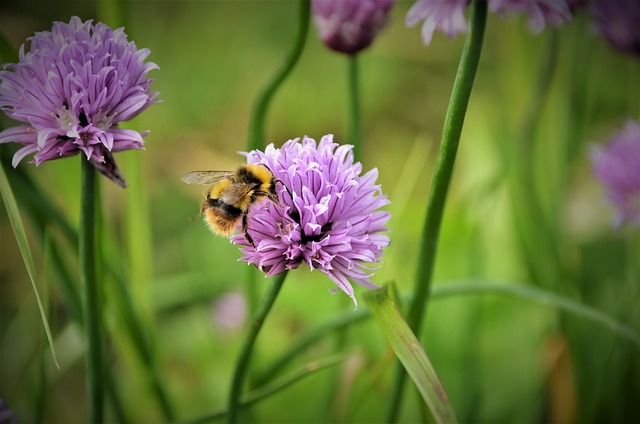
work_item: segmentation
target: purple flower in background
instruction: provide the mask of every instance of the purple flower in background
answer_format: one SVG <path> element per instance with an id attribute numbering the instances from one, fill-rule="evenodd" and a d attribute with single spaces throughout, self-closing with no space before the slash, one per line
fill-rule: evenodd
<path id="1" fill-rule="evenodd" d="M 102 173 L 122 186 L 126 185 L 112 157 L 112 153 L 132 149 L 142 149 L 144 133 L 116 127 L 118 123 L 135 117 L 155 101 L 156 92 L 150 92 L 151 79 L 146 76 L 149 71 L 158 68 L 153 62 L 144 62 L 151 52 L 147 49 L 137 49 L 133 42 L 129 42 L 122 28 L 114 30 L 101 23 L 93 25 L 91 20 L 83 22 L 77 17 L 72 17 L 69 23 L 55 22 L 51 31 L 39 32 L 29 38 L 29 51 L 25 52 L 25 44 L 20 49 L 19 63 L 4 65 L 0 73 L 0 107 L 6 115 L 27 125 L 11 127 L 0 133 L 0 143 L 15 142 L 24 146 L 14 154 L 13 163 L 14 168 L 27 155 L 34 153 L 34 164 L 82 153 Z"/>
<path id="2" fill-rule="evenodd" d="M 422 36 L 424 44 L 430 44 L 434 31 L 438 29 L 452 39 L 459 33 L 465 33 L 468 29 L 468 24 L 464 16 L 465 9 L 470 4 L 470 0 L 417 0 L 407 13 L 406 22 L 407 26 L 415 26 L 418 22 L 423 21 Z M 504 17 L 508 14 L 524 12 L 529 18 L 529 25 L 534 33 L 540 33 L 547 24 L 558 25 L 571 19 L 571 13 L 566 0 L 488 0 L 488 5 L 490 10 L 499 14 Z"/>
<path id="3" fill-rule="evenodd" d="M 597 29 L 600 33 L 612 46 L 621 51 L 635 56 L 640 58 L 640 1 L 636 0 L 598 0 L 592 2 L 591 7 L 596 23 Z"/>
<path id="4" fill-rule="evenodd" d="M 222 332 L 230 332 L 242 328 L 247 318 L 247 304 L 244 296 L 238 292 L 227 292 L 218 297 L 214 302 L 212 309 L 213 322 L 216 328 Z"/>
<path id="5" fill-rule="evenodd" d="M 369 46 L 388 21 L 388 14 L 395 0 L 311 0 L 315 24 L 321 39 L 328 47 L 336 51 L 352 55 Z"/>
<path id="6" fill-rule="evenodd" d="M 593 147 L 591 153 L 594 172 L 605 186 L 608 199 L 615 209 L 615 226 L 619 226 L 626 222 L 640 227 L 640 122 L 628 121 L 623 130 L 613 136 L 607 147 Z"/>
<path id="7" fill-rule="evenodd" d="M 566 0 L 489 0 L 489 6 L 490 10 L 504 16 L 511 13 L 523 13 L 529 17 L 529 27 L 535 34 L 539 34 L 548 24 L 558 26 L 572 19 L 571 12 Z"/>
<path id="8" fill-rule="evenodd" d="M 416 25 L 419 21 L 424 21 L 421 32 L 424 44 L 430 44 L 435 29 L 438 29 L 452 39 L 459 33 L 463 33 L 467 31 L 468 25 L 464 16 L 464 12 L 469 2 L 468 0 L 418 0 L 410 9 L 406 16 L 406 25 L 412 27 Z"/>
<path id="9" fill-rule="evenodd" d="M 389 246 L 389 236 L 380 233 L 388 231 L 385 225 L 390 217 L 389 212 L 377 210 L 389 202 L 375 183 L 378 173 L 376 168 L 361 176 L 362 164 L 353 162 L 352 146 L 334 144 L 332 135 L 326 135 L 318 142 L 310 138 L 289 140 L 279 149 L 270 144 L 264 152 L 255 150 L 246 154 L 248 164 L 265 164 L 283 184 L 278 183 L 281 207 L 265 201 L 250 210 L 248 230 L 254 241 L 255 247 L 248 242 L 243 234 L 234 236 L 231 241 L 242 246 L 243 261 L 255 265 L 269 276 L 277 274 L 305 263 L 312 269 L 318 269 L 324 273 L 357 304 L 350 281 L 368 288 L 378 288 L 369 280 L 382 256 L 384 246 Z"/>
<path id="10" fill-rule="evenodd" d="M 0 424 L 19 424 L 19 419 L 7 405 L 4 400 L 0 398 Z"/>

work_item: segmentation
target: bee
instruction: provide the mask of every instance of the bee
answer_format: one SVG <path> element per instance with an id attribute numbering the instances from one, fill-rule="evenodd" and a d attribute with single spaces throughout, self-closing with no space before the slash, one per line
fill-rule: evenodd
<path id="1" fill-rule="evenodd" d="M 211 184 L 212 186 L 208 191 L 200 211 L 212 232 L 227 237 L 236 232 L 240 223 L 246 239 L 251 245 L 255 246 L 252 238 L 248 232 L 248 213 L 251 206 L 259 200 L 266 199 L 281 207 L 276 189 L 276 183 L 281 181 L 275 178 L 272 172 L 266 165 L 260 164 L 240 165 L 235 171 L 193 171 L 183 176 L 181 180 L 188 184 Z"/>

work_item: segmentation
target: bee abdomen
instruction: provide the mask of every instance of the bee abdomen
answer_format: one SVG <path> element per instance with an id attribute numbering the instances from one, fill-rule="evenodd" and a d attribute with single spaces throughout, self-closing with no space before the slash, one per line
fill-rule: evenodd
<path id="1" fill-rule="evenodd" d="M 207 206 L 215 211 L 217 215 L 227 219 L 235 219 L 239 218 L 243 215 L 243 211 L 241 209 L 234 206 L 226 203 L 218 199 L 209 198 L 207 201 L 208 205 Z"/>
<path id="2" fill-rule="evenodd" d="M 237 231 L 244 213 L 241 209 L 217 199 L 208 198 L 203 205 L 204 216 L 205 220 L 212 232 L 225 236 L 229 236 Z"/>

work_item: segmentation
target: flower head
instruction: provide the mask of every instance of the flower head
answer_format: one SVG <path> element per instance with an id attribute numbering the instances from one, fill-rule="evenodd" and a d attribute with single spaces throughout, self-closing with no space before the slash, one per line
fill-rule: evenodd
<path id="1" fill-rule="evenodd" d="M 468 29 L 468 25 L 464 16 L 464 12 L 469 2 L 468 0 L 418 0 L 409 10 L 406 17 L 406 24 L 411 27 L 416 25 L 419 21 L 424 21 L 421 30 L 423 41 L 426 45 L 430 44 L 433 34 L 436 28 L 447 35 L 451 40 L 459 33 L 465 33 Z"/>
<path id="2" fill-rule="evenodd" d="M 529 27 L 533 33 L 538 34 L 543 31 L 546 26 L 550 24 L 556 26 L 558 26 L 565 22 L 570 21 L 572 17 L 571 12 L 566 0 L 489 0 L 489 6 L 490 10 L 504 16 L 510 13 L 523 13 L 529 17 Z"/>
<path id="3" fill-rule="evenodd" d="M 465 9 L 470 4 L 470 0 L 417 0 L 407 13 L 406 22 L 407 26 L 415 26 L 418 22 L 423 21 L 422 34 L 424 44 L 430 44 L 434 31 L 438 29 L 452 39 L 459 33 L 465 33 L 468 29 L 468 24 L 464 16 Z M 508 14 L 523 12 L 529 16 L 529 25 L 534 33 L 540 33 L 547 24 L 558 25 L 571 19 L 571 13 L 566 0 L 488 0 L 488 5 L 490 10 L 499 14 L 504 17 Z"/>
<path id="4" fill-rule="evenodd" d="M 615 209 L 615 225 L 619 226 L 626 222 L 640 227 L 640 122 L 628 121 L 623 130 L 612 137 L 607 147 L 592 147 L 591 156 L 594 172 L 605 186 L 608 199 Z"/>
<path id="5" fill-rule="evenodd" d="M 270 144 L 264 152 L 255 150 L 246 154 L 248 164 L 265 164 L 281 182 L 278 189 L 281 207 L 267 201 L 250 209 L 248 230 L 255 244 L 250 244 L 242 234 L 232 237 L 233 242 L 242 246 L 243 261 L 255 265 L 269 276 L 278 274 L 289 269 L 295 269 L 303 263 L 326 274 L 336 285 L 356 302 L 350 280 L 364 287 L 377 288 L 370 280 L 383 252 L 383 248 L 389 244 L 389 236 L 380 233 L 388 231 L 385 225 L 390 217 L 389 212 L 377 209 L 389 203 L 376 183 L 377 169 L 373 169 L 361 176 L 362 164 L 353 162 L 352 146 L 335 144 L 331 135 L 326 135 L 318 143 L 310 138 L 289 140 L 279 149 Z"/>
<path id="6" fill-rule="evenodd" d="M 158 67 L 153 63 L 144 61 L 150 54 L 148 49 L 137 49 L 133 42 L 129 42 L 122 28 L 114 30 L 101 23 L 93 24 L 91 20 L 83 22 L 77 17 L 72 17 L 69 23 L 55 22 L 51 31 L 39 32 L 29 38 L 29 51 L 25 52 L 25 45 L 21 46 L 18 64 L 5 64 L 0 72 L 0 109 L 11 118 L 27 124 L 8 128 L 0 133 L 0 143 L 13 141 L 24 146 L 14 154 L 13 163 L 14 168 L 27 155 L 34 153 L 34 164 L 82 153 L 101 172 L 121 185 L 125 186 L 111 153 L 131 149 L 142 149 L 144 133 L 116 127 L 118 123 L 135 117 L 155 101 L 157 93 L 150 91 L 151 79 L 146 76 L 149 71 Z"/>
<path id="7" fill-rule="evenodd" d="M 640 58 L 640 2 L 637 0 L 601 0 L 592 2 L 591 7 L 595 20 L 597 29 L 600 33 L 612 46 L 621 51 Z"/>
<path id="8" fill-rule="evenodd" d="M 388 14 L 395 0 L 312 0 L 312 8 L 316 27 L 323 42 L 330 48 L 336 51 L 352 55 L 369 46 L 388 21 Z"/>

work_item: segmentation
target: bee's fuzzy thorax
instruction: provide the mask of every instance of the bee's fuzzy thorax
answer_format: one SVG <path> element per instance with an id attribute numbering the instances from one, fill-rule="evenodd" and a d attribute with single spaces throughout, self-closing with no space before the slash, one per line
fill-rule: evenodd
<path id="1" fill-rule="evenodd" d="M 209 193 L 209 197 L 215 199 L 217 199 L 221 197 L 221 195 L 222 191 L 230 185 L 231 185 L 232 181 L 228 179 L 224 179 L 212 187 Z"/>
<path id="2" fill-rule="evenodd" d="M 237 171 L 238 175 L 244 169 L 247 174 L 248 174 L 248 178 L 259 180 L 261 183 L 261 189 L 266 191 L 269 187 L 273 179 L 273 175 L 269 169 L 264 166 L 260 165 L 244 165 Z"/>

